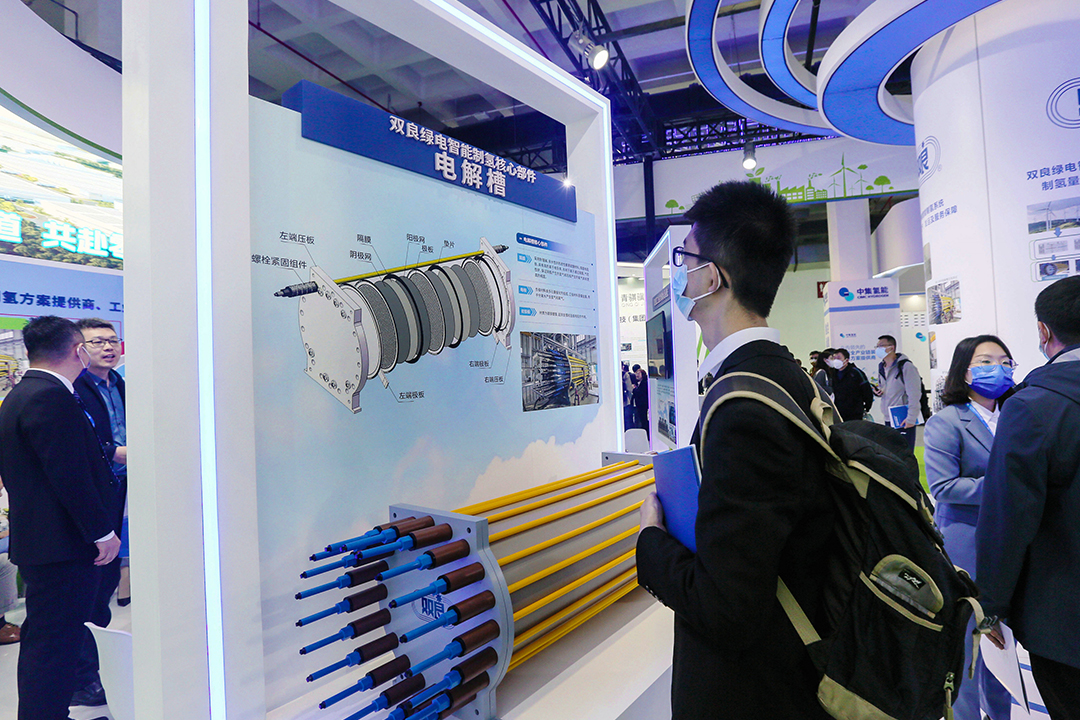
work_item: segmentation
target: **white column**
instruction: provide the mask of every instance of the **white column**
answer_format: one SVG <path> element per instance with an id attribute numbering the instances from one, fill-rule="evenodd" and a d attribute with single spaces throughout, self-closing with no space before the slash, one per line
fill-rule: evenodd
<path id="1" fill-rule="evenodd" d="M 873 264 L 870 237 L 869 201 L 865 198 L 852 200 L 827 202 L 827 216 L 829 235 L 830 274 L 833 281 L 848 280 L 862 280 L 870 277 L 873 273 Z"/>
<path id="2" fill-rule="evenodd" d="M 130 496 L 136 710 L 139 718 L 187 720 L 264 717 L 252 405 L 250 316 L 246 4 L 205 0 L 125 0 L 123 44 L 126 283 L 131 491 Z"/>
<path id="3" fill-rule="evenodd" d="M 876 272 L 887 272 L 922 263 L 924 258 L 919 202 L 916 197 L 899 203 L 892 207 L 877 227 L 873 235 L 873 240 L 877 255 Z"/>
<path id="4" fill-rule="evenodd" d="M 1077 216 L 1080 203 L 1080 106 L 1075 37 L 1080 30 L 1080 5 L 1070 0 L 1004 0 L 930 41 L 917 55 L 912 70 L 917 150 L 920 154 L 920 198 L 923 236 L 928 248 L 927 303 L 935 339 L 936 381 L 944 377 L 958 340 L 983 333 L 996 333 L 1005 341 L 1024 370 L 1041 364 L 1033 311 L 1034 297 L 1054 279 L 1080 273 L 1080 232 L 1062 219 Z"/>

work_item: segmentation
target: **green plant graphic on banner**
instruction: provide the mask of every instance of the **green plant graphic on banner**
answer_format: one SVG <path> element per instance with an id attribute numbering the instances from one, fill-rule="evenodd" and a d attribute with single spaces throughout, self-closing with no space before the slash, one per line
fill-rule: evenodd
<path id="1" fill-rule="evenodd" d="M 665 207 L 671 210 L 669 214 L 673 214 L 677 210 L 684 210 L 684 206 L 680 205 L 676 199 L 670 199 L 665 203 Z"/>

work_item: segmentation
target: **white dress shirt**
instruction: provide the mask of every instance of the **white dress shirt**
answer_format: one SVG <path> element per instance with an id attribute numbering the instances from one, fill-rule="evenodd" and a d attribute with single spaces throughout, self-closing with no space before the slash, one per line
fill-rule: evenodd
<path id="1" fill-rule="evenodd" d="M 977 413 L 990 431 L 992 435 L 996 435 L 996 430 L 1000 413 L 1000 409 L 996 407 L 992 413 L 980 404 L 976 402 L 971 402 L 970 405 Z"/>
<path id="2" fill-rule="evenodd" d="M 712 373 L 714 378 L 718 378 L 718 370 L 723 363 L 734 351 L 747 344 L 759 340 L 766 340 L 776 343 L 780 342 L 780 332 L 774 328 L 764 327 L 751 327 L 736 332 L 725 338 L 709 351 L 699 367 L 699 379 L 704 379 L 706 374 Z"/>

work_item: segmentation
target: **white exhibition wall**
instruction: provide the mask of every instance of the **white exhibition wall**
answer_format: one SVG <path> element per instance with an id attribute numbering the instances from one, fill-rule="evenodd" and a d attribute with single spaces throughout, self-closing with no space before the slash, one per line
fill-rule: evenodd
<path id="1" fill-rule="evenodd" d="M 928 247 L 927 300 L 937 362 L 935 380 L 942 381 L 956 344 L 962 338 L 989 332 L 1001 336 L 1021 365 L 1019 376 L 1044 362 L 1038 343 L 1033 307 L 1037 294 L 1055 279 L 1080 274 L 1080 135 L 1080 112 L 1074 36 L 1080 28 L 1080 5 L 1070 0 L 1042 0 L 1027 2 L 1008 0 L 990 7 L 927 43 L 912 66 L 916 136 L 923 156 L 920 193 L 922 231 Z"/>

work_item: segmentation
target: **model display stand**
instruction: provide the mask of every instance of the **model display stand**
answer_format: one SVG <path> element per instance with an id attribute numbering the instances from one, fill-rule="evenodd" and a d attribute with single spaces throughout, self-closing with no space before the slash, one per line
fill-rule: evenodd
<path id="1" fill-rule="evenodd" d="M 648 456 L 604 453 L 604 467 L 450 512 L 411 505 L 391 505 L 388 522 L 354 538 L 336 541 L 311 556 L 313 562 L 332 560 L 305 570 L 300 577 L 319 579 L 296 595 L 307 611 L 323 608 L 298 620 L 297 625 L 325 624 L 328 636 L 300 649 L 301 655 L 317 652 L 330 663 L 308 676 L 309 683 L 363 664 L 367 672 L 344 690 L 321 701 L 320 708 L 345 708 L 336 717 L 355 720 L 368 716 L 397 720 L 453 717 L 488 720 L 496 718 L 495 688 L 508 674 L 636 588 L 635 545 L 638 509 L 654 483 Z M 348 623 L 335 632 L 335 622 L 325 620 L 341 614 Z"/>

